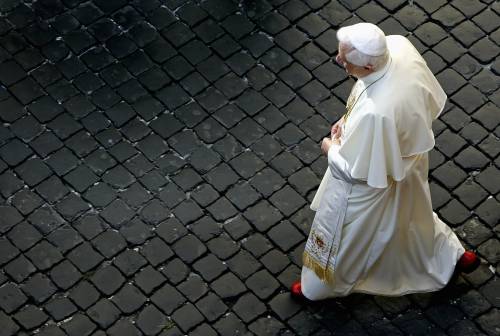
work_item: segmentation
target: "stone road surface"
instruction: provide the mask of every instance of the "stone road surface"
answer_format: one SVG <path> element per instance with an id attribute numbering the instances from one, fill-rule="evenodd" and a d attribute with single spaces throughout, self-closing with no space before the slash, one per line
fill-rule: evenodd
<path id="1" fill-rule="evenodd" d="M 500 203 L 500 97 L 499 82 L 500 2 L 492 0 L 340 0 L 247 0 L 240 2 L 228 0 L 187 1 L 183 0 L 0 0 L 0 268 L 0 335 L 68 335 L 73 336 L 188 335 L 500 335 Z M 436 148 L 431 154 L 430 180 L 435 211 L 458 233 L 464 245 L 479 252 L 483 265 L 472 274 L 454 279 L 444 291 L 394 298 L 359 295 L 307 305 L 292 301 L 286 288 L 299 277 L 302 250 L 314 213 L 308 207 L 327 165 L 318 144 L 344 110 L 343 104 L 352 82 L 332 60 L 336 52 L 336 28 L 363 20 L 380 24 L 387 34 L 406 34 L 423 55 L 450 97 L 443 115 L 435 122 Z"/>

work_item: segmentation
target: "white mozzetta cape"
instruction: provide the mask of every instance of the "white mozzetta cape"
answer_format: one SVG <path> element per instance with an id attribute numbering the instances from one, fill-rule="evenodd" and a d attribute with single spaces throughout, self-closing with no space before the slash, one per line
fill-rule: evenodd
<path id="1" fill-rule="evenodd" d="M 442 112 L 446 99 L 446 95 L 418 52 L 408 40 L 401 36 L 387 36 L 387 42 L 392 60 L 382 69 L 357 81 L 361 90 L 373 83 L 360 97 L 344 126 L 340 147 L 333 144 L 328 154 L 328 167 L 310 208 L 317 211 L 315 221 L 323 225 L 331 220 L 324 215 L 330 212 L 324 210 L 339 206 L 331 202 L 331 190 L 349 190 L 342 225 L 340 242 L 331 264 L 335 265 L 332 281 L 326 282 L 317 277 L 314 271 L 304 266 L 302 270 L 302 289 L 305 296 L 313 300 L 346 295 L 352 292 L 358 292 L 391 296 L 439 290 L 447 284 L 464 249 L 453 231 L 433 213 L 427 176 L 428 172 L 428 152 L 435 145 L 431 122 Z M 334 189 L 339 183 L 350 184 L 351 188 Z"/>

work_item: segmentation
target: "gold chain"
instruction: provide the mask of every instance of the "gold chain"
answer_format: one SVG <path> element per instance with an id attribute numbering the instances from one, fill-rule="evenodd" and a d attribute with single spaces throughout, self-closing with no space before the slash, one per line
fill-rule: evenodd
<path id="1" fill-rule="evenodd" d="M 343 116 L 344 122 L 346 121 L 348 117 L 351 113 L 354 108 L 354 107 L 358 100 L 361 96 L 367 89 L 378 81 L 383 78 L 388 71 L 390 66 L 390 63 L 389 66 L 382 76 L 381 76 L 376 80 L 371 83 L 363 89 L 359 95 L 358 94 L 356 98 L 354 98 L 356 94 L 354 91 L 356 84 L 353 87 L 346 103 L 346 112 Z M 392 58 L 390 58 L 390 62 L 392 63 Z"/>

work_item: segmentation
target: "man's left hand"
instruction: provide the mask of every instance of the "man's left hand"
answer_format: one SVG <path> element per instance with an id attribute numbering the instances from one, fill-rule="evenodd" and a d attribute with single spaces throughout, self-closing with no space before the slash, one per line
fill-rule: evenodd
<path id="1" fill-rule="evenodd" d="M 324 155 L 328 155 L 328 152 L 330 148 L 333 144 L 339 145 L 339 143 L 338 139 L 333 140 L 327 137 L 324 137 L 321 145 L 321 149 Z"/>

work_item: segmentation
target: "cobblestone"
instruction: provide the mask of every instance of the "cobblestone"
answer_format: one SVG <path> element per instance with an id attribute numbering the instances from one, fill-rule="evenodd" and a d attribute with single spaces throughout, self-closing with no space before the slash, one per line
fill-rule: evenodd
<path id="1" fill-rule="evenodd" d="M 0 313 L 1 335 L 215 335 L 443 334 L 453 335 L 498 334 L 499 190 L 499 143 L 498 36 L 500 6 L 491 0 L 384 1 L 270 0 L 257 2 L 229 0 L 65 1 L 28 3 L 16 1 L 0 2 L 0 121 L 0 193 L 3 203 L 0 207 Z M 361 20 L 378 23 L 386 33 L 409 36 L 441 83 L 450 100 L 433 127 L 437 146 L 430 154 L 430 183 L 434 209 L 468 248 L 478 251 L 483 260 L 478 270 L 453 280 L 450 298 L 441 292 L 397 298 L 355 296 L 324 303 L 324 307 L 291 301 L 286 289 L 300 277 L 301 253 L 315 213 L 308 208 L 327 165 L 318 145 L 340 115 L 353 82 L 333 60 L 337 52 L 336 31 L 342 26 Z"/>

